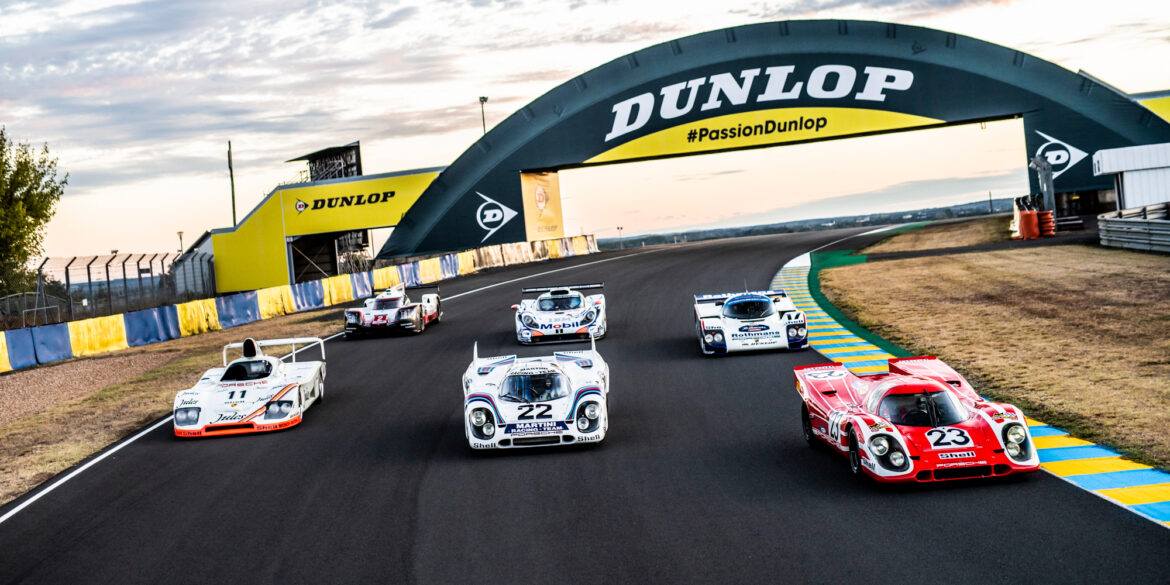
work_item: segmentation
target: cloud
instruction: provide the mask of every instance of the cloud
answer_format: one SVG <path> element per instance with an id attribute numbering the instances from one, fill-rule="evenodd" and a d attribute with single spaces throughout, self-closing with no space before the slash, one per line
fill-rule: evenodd
<path id="1" fill-rule="evenodd" d="M 1009 0 L 794 0 L 785 2 L 762 2 L 745 9 L 732 10 L 732 12 L 763 20 L 783 20 L 801 17 L 808 17 L 830 11 L 891 11 L 897 13 L 900 18 L 918 18 L 965 8 L 990 4 L 1002 4 Z"/>

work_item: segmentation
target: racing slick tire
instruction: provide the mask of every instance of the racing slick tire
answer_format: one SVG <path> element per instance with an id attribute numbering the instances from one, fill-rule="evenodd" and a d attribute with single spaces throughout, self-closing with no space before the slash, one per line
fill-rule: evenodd
<path id="1" fill-rule="evenodd" d="M 319 380 L 317 387 L 317 394 L 316 402 L 319 406 L 324 403 L 325 388 L 323 380 Z"/>
<path id="2" fill-rule="evenodd" d="M 803 438 L 810 447 L 815 447 L 816 445 L 812 431 L 810 415 L 806 404 L 802 403 L 801 410 L 801 426 Z"/>
<path id="3" fill-rule="evenodd" d="M 848 434 L 848 451 L 850 472 L 856 479 L 860 480 L 864 478 L 864 472 L 862 468 L 860 452 L 857 439 L 854 432 L 851 427 Z"/>
<path id="4" fill-rule="evenodd" d="M 441 322 L 442 314 L 441 305 L 441 301 L 436 303 L 436 312 L 434 320 L 435 325 Z"/>
<path id="5" fill-rule="evenodd" d="M 426 326 L 426 319 L 420 313 L 416 325 L 413 331 L 416 334 L 421 334 L 425 330 Z"/>

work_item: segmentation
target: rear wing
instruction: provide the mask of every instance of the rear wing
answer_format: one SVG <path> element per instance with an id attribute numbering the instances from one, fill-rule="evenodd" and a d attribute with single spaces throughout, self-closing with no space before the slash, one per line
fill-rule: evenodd
<path id="1" fill-rule="evenodd" d="M 582 290 L 599 289 L 604 288 L 604 283 L 594 283 L 590 284 L 583 284 L 563 285 L 544 287 L 537 287 L 523 288 L 520 292 L 524 294 L 550 292 L 554 290 L 572 290 L 577 291 Z"/>
<path id="2" fill-rule="evenodd" d="M 784 298 L 788 295 L 781 289 L 774 289 L 770 290 L 736 292 L 698 295 L 694 295 L 695 304 L 709 303 L 721 304 L 731 298 L 744 295 L 759 295 L 768 297 L 775 301 L 779 297 Z"/>
<path id="3" fill-rule="evenodd" d="M 256 340 L 249 338 L 241 342 L 229 343 L 223 347 L 223 364 L 226 368 L 228 363 L 227 350 L 241 348 L 244 357 L 256 357 L 264 354 L 259 348 L 274 346 L 293 346 L 292 361 L 296 362 L 296 354 L 316 343 L 320 348 L 321 361 L 325 360 L 324 340 L 318 337 L 305 337 L 301 338 L 287 338 L 263 340 Z M 296 345 L 304 346 L 298 349 Z"/>

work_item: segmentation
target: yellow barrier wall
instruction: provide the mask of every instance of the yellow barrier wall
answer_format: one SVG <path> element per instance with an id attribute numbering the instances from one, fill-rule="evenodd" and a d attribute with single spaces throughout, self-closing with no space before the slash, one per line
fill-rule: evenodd
<path id="1" fill-rule="evenodd" d="M 576 254 L 580 255 L 589 253 L 589 249 L 588 242 L 587 238 L 583 236 L 577 236 L 572 238 L 573 243 Z"/>
<path id="2" fill-rule="evenodd" d="M 11 371 L 12 369 L 8 355 L 6 343 L 6 337 L 2 331 L 0 331 L 0 372 L 4 372 Z"/>
<path id="3" fill-rule="evenodd" d="M 468 274 L 476 272 L 478 268 L 476 255 L 474 251 L 466 251 L 458 253 L 459 270 L 459 274 L 462 275 Z"/>
<path id="4" fill-rule="evenodd" d="M 113 316 L 100 317 L 71 322 L 67 323 L 74 357 L 80 357 L 122 349 L 128 348 L 124 319 L 121 313 Z"/>
<path id="5" fill-rule="evenodd" d="M 221 329 L 218 317 L 218 313 L 214 299 L 201 299 L 176 305 L 179 321 L 180 331 L 183 337 Z"/>
<path id="6" fill-rule="evenodd" d="M 348 274 L 336 276 L 321 280 L 324 294 L 324 302 L 326 306 L 336 305 L 354 300 L 352 281 Z"/>
<path id="7" fill-rule="evenodd" d="M 433 258 L 425 260 L 418 261 L 419 268 L 420 282 L 426 284 L 436 282 L 442 279 L 441 263 L 439 258 Z"/>
<path id="8" fill-rule="evenodd" d="M 258 290 L 257 295 L 261 319 L 266 319 L 282 315 L 293 313 L 296 311 L 295 304 L 290 286 L 284 285 L 285 286 L 272 287 Z"/>
<path id="9" fill-rule="evenodd" d="M 375 293 L 393 287 L 401 282 L 400 275 L 396 266 L 389 266 L 373 270 Z"/>

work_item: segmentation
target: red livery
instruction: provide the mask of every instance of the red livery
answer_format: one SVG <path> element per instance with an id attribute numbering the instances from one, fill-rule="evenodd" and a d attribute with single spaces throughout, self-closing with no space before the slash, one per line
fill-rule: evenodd
<path id="1" fill-rule="evenodd" d="M 934 356 L 889 359 L 889 374 L 855 376 L 841 362 L 794 368 L 795 386 L 803 401 L 801 412 L 803 435 L 810 444 L 819 439 L 848 457 L 853 475 L 866 475 L 880 482 L 924 482 L 997 476 L 1038 470 L 1039 460 L 1022 412 L 1013 405 L 989 402 L 980 397 L 963 377 Z"/>

